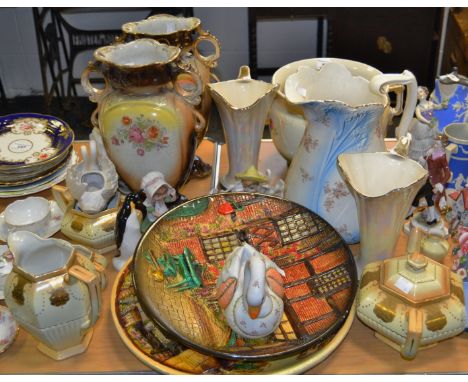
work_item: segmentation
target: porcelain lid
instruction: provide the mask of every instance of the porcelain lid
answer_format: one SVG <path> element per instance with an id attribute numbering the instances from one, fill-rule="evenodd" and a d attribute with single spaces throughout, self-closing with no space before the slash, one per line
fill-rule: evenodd
<path id="1" fill-rule="evenodd" d="M 385 260 L 381 269 L 381 288 L 403 300 L 408 304 L 417 306 L 443 299 L 450 295 L 450 270 L 445 266 L 422 255 L 412 257 L 402 256 L 391 259 Z"/>

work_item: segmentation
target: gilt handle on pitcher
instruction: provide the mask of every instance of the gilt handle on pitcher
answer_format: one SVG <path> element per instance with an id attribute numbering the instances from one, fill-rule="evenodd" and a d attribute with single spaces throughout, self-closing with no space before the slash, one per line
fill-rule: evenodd
<path id="1" fill-rule="evenodd" d="M 220 56 L 220 45 L 218 39 L 213 35 L 207 31 L 203 31 L 200 28 L 199 33 L 200 34 L 194 43 L 193 48 L 193 52 L 196 58 L 205 64 L 208 68 L 213 68 L 217 66 L 217 61 Z M 212 45 L 214 49 L 214 53 L 210 55 L 206 56 L 202 55 L 198 49 L 198 45 L 203 41 L 207 41 Z"/>
<path id="2" fill-rule="evenodd" d="M 82 73 L 81 78 L 81 84 L 84 89 L 89 96 L 90 101 L 98 103 L 102 97 L 107 91 L 109 87 L 108 80 L 104 77 L 105 84 L 104 88 L 97 88 L 92 85 L 90 81 L 90 73 L 95 72 L 100 73 L 100 70 L 96 66 L 96 64 L 92 61 L 90 61 L 85 69 Z"/>
<path id="3" fill-rule="evenodd" d="M 405 105 L 400 122 L 400 124 L 396 129 L 397 138 L 406 135 L 410 124 L 414 114 L 417 100 L 417 84 L 415 76 L 410 71 L 406 70 L 400 74 L 381 74 L 373 77 L 370 82 L 370 87 L 373 92 L 379 94 L 387 94 L 392 90 L 396 92 L 397 96 L 396 107 L 391 109 L 392 114 L 396 115 L 401 113 L 402 103 L 402 96 L 403 92 L 401 86 L 406 86 L 406 94 Z"/>
<path id="4" fill-rule="evenodd" d="M 93 273 L 78 265 L 73 265 L 68 272 L 69 276 L 73 277 L 85 283 L 88 289 L 90 301 L 91 309 L 90 308 L 91 314 L 90 323 L 88 328 L 93 327 L 100 315 L 101 307 L 101 288 L 98 277 Z"/>
<path id="5" fill-rule="evenodd" d="M 54 185 L 52 188 L 52 194 L 54 199 L 57 203 L 59 207 L 62 211 L 64 213 L 70 208 L 72 207 L 74 203 L 74 199 L 67 187 L 62 186 L 58 185 Z"/>

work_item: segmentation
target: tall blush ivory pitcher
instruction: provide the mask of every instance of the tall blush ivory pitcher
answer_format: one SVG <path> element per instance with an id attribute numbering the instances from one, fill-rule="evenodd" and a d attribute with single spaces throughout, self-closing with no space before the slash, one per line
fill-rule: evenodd
<path id="1" fill-rule="evenodd" d="M 307 124 L 303 137 L 290 165 L 286 179 L 285 197 L 307 207 L 327 220 L 343 237 L 347 243 L 357 243 L 360 238 L 358 218 L 355 201 L 338 171 L 336 164 L 338 155 L 342 153 L 375 152 L 385 151 L 384 140 L 388 123 L 391 117 L 401 111 L 403 86 L 406 86 L 406 100 L 400 125 L 397 129 L 401 132 L 405 132 L 413 115 L 416 102 L 417 83 L 414 75 L 406 70 L 401 74 L 378 74 L 367 80 L 359 75 L 354 75 L 344 64 L 336 62 L 329 62 L 317 67 L 300 67 L 285 80 L 285 95 L 288 102 L 302 108 Z M 391 108 L 388 93 L 392 89 L 399 89 L 396 108 Z"/>
<path id="2" fill-rule="evenodd" d="M 203 87 L 200 78 L 196 73 L 185 70 L 180 57 L 180 48 L 160 43 L 152 39 L 140 39 L 127 43 L 101 47 L 94 52 L 95 62 L 91 62 L 82 74 L 81 83 L 91 100 L 99 105 L 92 117 L 93 124 L 99 127 L 107 153 L 115 165 L 118 173 L 133 191 L 139 191 L 142 177 L 151 171 L 157 170 L 164 174 L 166 181 L 174 187 L 179 187 L 186 181 L 192 165 L 198 135 L 204 133 L 205 119 L 191 103 L 193 99 L 199 97 Z M 92 71 L 103 73 L 106 85 L 102 90 L 92 86 L 89 77 Z"/>

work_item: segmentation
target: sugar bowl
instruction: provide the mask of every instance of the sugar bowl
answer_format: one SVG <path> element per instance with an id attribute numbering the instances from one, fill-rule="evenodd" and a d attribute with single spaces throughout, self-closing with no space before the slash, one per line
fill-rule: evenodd
<path id="1" fill-rule="evenodd" d="M 460 277 L 445 266 L 420 254 L 421 231 L 415 228 L 411 232 L 408 244 L 407 255 L 368 264 L 364 269 L 357 298 L 357 314 L 361 321 L 376 331 L 376 337 L 400 352 L 403 358 L 411 359 L 415 357 L 418 350 L 434 345 L 442 340 L 455 336 L 464 330 L 466 315 L 465 311 L 463 286 Z"/>

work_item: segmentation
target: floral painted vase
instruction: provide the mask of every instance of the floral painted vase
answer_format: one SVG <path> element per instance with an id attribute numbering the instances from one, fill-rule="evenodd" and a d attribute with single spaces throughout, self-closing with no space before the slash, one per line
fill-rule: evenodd
<path id="1" fill-rule="evenodd" d="M 94 123 L 100 129 L 108 156 L 114 163 L 119 174 L 132 190 L 137 191 L 144 175 L 152 171 L 160 171 L 171 186 L 180 187 L 188 177 L 193 160 L 197 137 L 205 128 L 205 118 L 192 106 L 194 98 L 199 97 L 202 88 L 199 76 L 194 73 L 181 69 L 180 52 L 179 48 L 159 43 L 151 39 L 141 39 L 128 43 L 103 47 L 96 50 L 94 54 L 96 62 L 89 65 L 82 75 L 82 85 L 90 96 L 90 100 L 99 104 L 92 118 Z M 105 76 L 106 85 L 104 89 L 95 89 L 89 81 L 89 74 L 93 71 L 99 71 Z"/>
<path id="2" fill-rule="evenodd" d="M 127 23 L 121 26 L 125 37 L 130 37 L 134 39 L 143 38 L 151 38 L 163 43 L 173 46 L 179 47 L 182 51 L 181 58 L 184 64 L 200 76 L 203 86 L 203 90 L 198 103 L 197 108 L 207 120 L 211 109 L 211 98 L 206 85 L 211 82 L 219 82 L 218 78 L 210 71 L 217 66 L 217 61 L 220 55 L 220 44 L 216 37 L 207 31 L 202 29 L 200 19 L 193 17 L 180 17 L 164 14 L 159 14 L 140 21 Z M 211 45 L 213 53 L 209 55 L 204 55 L 199 48 L 200 44 L 204 44 Z"/>

